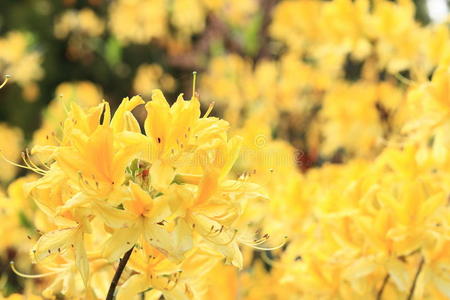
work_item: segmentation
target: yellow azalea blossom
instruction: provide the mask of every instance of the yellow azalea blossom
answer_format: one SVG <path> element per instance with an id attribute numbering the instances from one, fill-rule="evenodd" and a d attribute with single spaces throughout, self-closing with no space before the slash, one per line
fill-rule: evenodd
<path id="1" fill-rule="evenodd" d="M 199 167 L 199 163 L 194 155 L 196 150 L 200 145 L 204 145 L 206 141 L 213 141 L 216 139 L 224 139 L 228 124 L 227 122 L 213 118 L 207 117 L 200 118 L 200 104 L 198 99 L 194 97 L 189 101 L 185 101 L 181 94 L 177 99 L 175 103 L 170 107 L 160 90 L 155 90 L 152 96 L 152 100 L 146 104 L 146 108 L 148 115 L 145 122 L 145 130 L 146 134 L 151 140 L 148 147 L 147 160 L 152 163 L 149 173 L 152 180 L 152 184 L 156 189 L 164 191 L 173 180 L 177 171 L 179 172 L 188 171 L 193 167 Z"/>
<path id="2" fill-rule="evenodd" d="M 94 11 L 88 8 L 85 8 L 78 11 L 69 10 L 64 12 L 58 19 L 56 23 L 54 28 L 54 32 L 56 37 L 61 39 L 66 37 L 72 32 L 79 34 L 84 34 L 91 37 L 96 37 L 102 34 L 104 30 L 104 23 L 94 12 Z"/>
<path id="3" fill-rule="evenodd" d="M 204 176 L 198 176 L 180 175 L 181 182 L 198 185 L 192 189 L 188 187 L 175 187 L 176 196 L 170 199 L 172 208 L 176 215 L 183 217 L 192 230 L 199 233 L 204 239 L 211 243 L 214 248 L 225 256 L 228 262 L 242 269 L 242 255 L 239 249 L 238 229 L 232 226 L 242 212 L 245 205 L 249 199 L 265 197 L 257 185 L 247 182 L 243 179 L 235 180 L 224 180 L 237 158 L 242 140 L 238 137 L 234 137 L 226 144 L 211 153 L 208 149 L 203 150 L 205 154 L 201 162 L 205 170 Z"/>
<path id="4" fill-rule="evenodd" d="M 160 85 L 165 91 L 172 91 L 175 87 L 175 79 L 168 74 L 165 74 L 163 69 L 159 65 L 153 64 L 143 64 L 138 67 L 133 83 L 133 88 L 135 92 L 143 96 L 151 96 L 151 92 Z"/>
<path id="5" fill-rule="evenodd" d="M 203 295 L 205 288 L 204 277 L 218 262 L 220 257 L 213 253 L 206 250 L 194 249 L 188 254 L 185 261 L 181 265 L 176 265 L 167 260 L 161 253 L 154 249 L 145 246 L 144 252 L 140 251 L 135 251 L 129 265 L 140 274 L 133 275 L 125 282 L 118 292 L 117 299 L 136 299 L 139 292 L 147 291 L 151 288 L 155 289 L 147 293 L 157 297 L 162 294 L 165 299 L 196 299 Z"/>
<path id="6" fill-rule="evenodd" d="M 138 185 L 134 183 L 130 183 L 130 199 L 124 201 L 123 222 L 125 227 L 119 227 L 120 223 L 107 223 L 112 227 L 117 228 L 105 245 L 103 255 L 110 260 L 115 260 L 120 258 L 121 256 L 138 242 L 144 240 L 164 254 L 174 259 L 181 261 L 184 253 L 192 247 L 189 237 L 183 236 L 185 233 L 183 227 L 186 226 L 179 222 L 170 233 L 166 227 L 166 218 L 170 215 L 164 194 L 161 196 L 152 197 Z M 114 208 L 109 209 L 114 211 Z"/>
<path id="7" fill-rule="evenodd" d="M 110 29 L 118 39 L 125 42 L 146 43 L 155 38 L 161 37 L 166 34 L 167 13 L 165 7 L 165 2 L 161 0 L 121 0 L 113 3 L 110 7 L 109 15 L 110 21 Z"/>
<path id="8" fill-rule="evenodd" d="M 102 92 L 100 88 L 92 83 L 87 81 L 81 81 L 77 82 L 65 82 L 58 85 L 55 91 L 55 98 L 50 103 L 43 114 L 43 120 L 40 128 L 33 133 L 33 144 L 42 146 L 45 145 L 54 145 L 58 144 L 58 140 L 62 137 L 62 131 L 61 124 L 67 116 L 67 112 L 71 102 L 75 102 L 84 108 L 100 104 L 102 99 Z M 41 159 L 44 160 L 43 156 Z"/>
<path id="9" fill-rule="evenodd" d="M 31 44 L 26 32 L 11 31 L 5 36 L 0 38 L 0 69 L 1 73 L 11 75 L 13 82 L 17 82 L 20 86 L 25 87 L 42 78 L 44 74 L 41 65 L 42 58 L 40 53 L 37 51 L 31 51 L 30 44 Z"/>
<path id="10" fill-rule="evenodd" d="M 54 255 L 65 251 L 69 251 L 73 250 L 75 255 L 77 268 L 81 275 L 85 284 L 87 284 L 89 279 L 89 268 L 86 250 L 84 244 L 84 233 L 90 231 L 88 220 L 87 221 L 88 216 L 84 210 L 77 210 L 75 216 L 61 217 L 56 218 L 55 222 L 59 228 L 53 231 L 48 232 L 41 236 L 31 252 L 31 256 L 34 262 L 39 262 L 51 255 Z"/>
<path id="11" fill-rule="evenodd" d="M 51 144 L 35 145 L 32 154 L 43 154 L 44 161 L 37 155 L 34 160 L 27 151 L 24 160 L 25 167 L 41 175 L 38 179 L 24 182 L 23 193 L 35 202 L 40 211 L 36 215 L 36 225 L 44 230 L 31 252 L 32 261 L 46 268 L 61 257 L 68 260 L 67 269 L 53 271 L 56 276 L 45 295 L 60 291 L 67 296 L 77 289 L 60 288 L 61 283 L 70 281 L 77 286 L 76 276 L 68 277 L 69 270 L 77 269 L 83 282 L 86 298 L 104 293 L 104 289 L 91 287 L 91 279 L 98 281 L 109 268 L 99 268 L 98 264 L 111 265 L 134 246 L 131 261 L 142 255 L 147 259 L 148 251 L 153 251 L 158 259 L 154 263 L 162 262 L 161 272 L 140 268 L 141 277 L 132 276 L 120 293 L 124 293 L 146 278 L 158 290 L 171 299 L 199 297 L 206 293 L 205 284 L 195 281 L 201 268 L 205 274 L 223 257 L 231 264 L 242 268 L 242 255 L 238 244 L 258 245 L 262 242 L 245 241 L 235 226 L 248 200 L 265 197 L 259 186 L 246 181 L 245 176 L 234 181 L 227 178 L 239 154 L 242 141 L 240 137 L 227 138 L 228 122 L 209 116 L 211 108 L 201 118 L 199 100 L 195 97 L 186 102 L 181 95 L 171 107 L 160 91 L 155 90 L 151 101 L 146 104 L 148 114 L 144 124 L 146 134 L 142 133 L 140 125 L 131 111 L 144 102 L 139 96 L 124 99 L 115 112 L 111 114 L 109 105 L 105 102 L 86 110 L 76 103 L 71 103 L 58 138 Z M 168 265 L 172 271 L 163 271 Z M 167 272 L 171 273 L 169 281 L 166 277 Z"/>

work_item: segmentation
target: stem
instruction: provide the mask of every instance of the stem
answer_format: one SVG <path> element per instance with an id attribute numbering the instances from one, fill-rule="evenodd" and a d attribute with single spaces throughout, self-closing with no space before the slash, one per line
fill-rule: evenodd
<path id="1" fill-rule="evenodd" d="M 423 257 L 422 257 L 419 263 L 419 265 L 411 286 L 407 300 L 411 300 L 413 299 L 414 293 L 415 290 L 418 277 L 423 267 L 424 263 L 425 262 Z"/>
<path id="2" fill-rule="evenodd" d="M 379 291 L 378 291 L 376 299 L 379 300 L 383 299 L 382 298 L 382 295 L 389 279 L 391 275 L 387 274 L 386 275 L 381 286 Z"/>
<path id="3" fill-rule="evenodd" d="M 113 300 L 116 287 L 117 286 L 120 279 L 122 273 L 133 251 L 134 247 L 134 245 L 131 249 L 126 252 L 120 262 L 112 280 L 106 299 L 107 300 Z"/>

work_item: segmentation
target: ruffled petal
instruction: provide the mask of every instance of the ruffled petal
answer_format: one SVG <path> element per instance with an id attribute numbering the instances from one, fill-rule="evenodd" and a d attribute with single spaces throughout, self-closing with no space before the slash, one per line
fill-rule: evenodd
<path id="1" fill-rule="evenodd" d="M 148 285 L 149 285 L 147 280 L 146 279 L 145 275 L 141 274 L 135 274 L 137 275 L 133 275 L 128 279 L 125 282 L 119 289 L 116 298 L 118 300 L 130 300 L 139 299 L 139 293 L 147 289 Z"/>
<path id="2" fill-rule="evenodd" d="M 132 226 L 134 227 L 117 229 L 109 239 L 106 243 L 103 251 L 103 255 L 107 260 L 113 261 L 118 259 L 127 251 L 133 247 L 137 240 L 140 234 L 139 226 Z"/>

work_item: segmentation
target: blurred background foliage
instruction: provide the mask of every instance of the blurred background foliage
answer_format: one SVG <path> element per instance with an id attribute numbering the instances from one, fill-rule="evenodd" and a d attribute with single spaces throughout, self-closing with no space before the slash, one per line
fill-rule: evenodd
<path id="1" fill-rule="evenodd" d="M 163 72 L 169 74 L 178 81 L 177 89 L 172 89 L 172 94 L 177 94 L 191 85 L 193 69 L 200 71 L 205 69 L 208 55 L 220 55 L 225 52 L 243 51 L 246 56 L 256 57 L 260 48 L 260 40 L 266 37 L 260 36 L 262 11 L 256 11 L 249 22 L 240 26 L 225 25 L 214 13 L 206 17 L 205 30 L 182 39 L 182 53 L 173 46 L 166 46 L 172 40 L 156 39 L 146 42 L 131 43 L 121 41 L 110 31 L 103 28 L 110 22 L 108 12 L 113 1 L 92 0 L 82 1 L 18 0 L 20 1 L 2 1 L 0 15 L 0 37 L 12 31 L 18 31 L 24 33 L 27 40 L 28 51 L 36 51 L 41 55 L 43 76 L 35 81 L 36 85 L 21 87 L 15 84 L 9 85 L 1 91 L 2 108 L 0 112 L 0 120 L 22 128 L 28 140 L 31 136 L 33 131 L 40 126 L 39 112 L 54 98 L 55 88 L 62 82 L 75 81 L 90 81 L 101 87 L 107 100 L 114 104 L 124 97 L 133 94 L 133 81 L 139 66 L 143 64 L 157 64 L 163 68 Z M 94 19 L 100 24 L 87 24 L 87 28 L 66 28 L 67 33 L 58 36 L 57 25 L 64 13 L 87 10 L 94 13 Z M 120 24 L 126 32 L 128 24 Z M 95 33 L 95 26 L 103 27 Z M 20 72 L 32 72 L 31 68 Z M 14 48 L 4 51 L 16 51 Z M 172 42 L 177 43 L 177 38 Z M 156 87 L 148 87 L 149 90 Z M 233 41 L 229 40 L 232 35 Z"/>
<path id="2" fill-rule="evenodd" d="M 53 99 L 56 87 L 62 82 L 83 81 L 91 81 L 103 89 L 105 99 L 115 104 L 124 97 L 133 94 L 133 81 L 139 66 L 143 64 L 157 64 L 162 67 L 164 73 L 176 78 L 176 88 L 170 91 L 174 95 L 184 91 L 189 91 L 192 79 L 191 71 L 204 71 L 211 56 L 218 56 L 228 53 L 237 53 L 255 62 L 263 57 L 277 54 L 269 51 L 268 46 L 270 39 L 266 30 L 272 10 L 277 1 L 273 0 L 254 1 L 257 7 L 250 9 L 251 15 L 243 22 L 234 24 L 219 12 L 210 11 L 205 18 L 204 29 L 185 37 L 178 37 L 174 29 L 169 27 L 173 39 L 159 38 L 146 42 L 130 43 L 119 40 L 116 35 L 104 26 L 110 23 L 109 10 L 113 1 L 99 0 L 64 0 L 59 1 L 41 0 L 3 0 L 1 4 L 0 17 L 0 37 L 16 30 L 25 34 L 28 50 L 38 52 L 42 61 L 41 68 L 43 75 L 31 85 L 27 83 L 24 87 L 14 84 L 6 86 L 0 93 L 1 99 L 0 122 L 6 122 L 22 129 L 27 140 L 31 139 L 32 133 L 40 126 L 40 112 Z M 85 10 L 93 11 L 100 24 L 88 24 L 86 30 L 73 28 L 58 38 L 56 25 L 64 13 Z M 426 6 L 426 0 L 415 0 L 417 8 L 416 16 L 419 21 L 426 24 L 430 21 Z M 348 72 L 350 77 L 358 67 L 350 63 Z M 188 4 L 184 13 L 188 17 L 192 5 Z M 24 65 L 24 73 L 37 71 Z M 119 24 L 126 32 L 128 23 Z M 102 27 L 96 34 L 95 26 Z M 16 51 L 14 48 L 3 51 Z M 167 1 L 169 10 L 171 1 Z M 166 87 L 175 87 L 173 83 Z"/>

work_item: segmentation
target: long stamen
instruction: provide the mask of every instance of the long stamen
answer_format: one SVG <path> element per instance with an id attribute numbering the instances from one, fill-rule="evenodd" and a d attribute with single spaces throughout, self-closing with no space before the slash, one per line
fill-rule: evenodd
<path id="1" fill-rule="evenodd" d="M 42 175 L 45 175 L 45 173 L 44 173 L 40 170 L 39 169 L 37 170 L 27 165 L 23 165 L 16 163 L 12 161 L 7 158 L 6 157 L 3 153 L 4 152 L 0 150 L 0 157 L 4 160 L 13 165 L 20 168 L 27 169 Z M 23 153 L 22 154 L 23 156 Z"/>
<path id="2" fill-rule="evenodd" d="M 11 76 L 9 75 L 5 75 L 4 78 L 5 78 L 3 82 L 0 86 L 0 89 L 4 87 L 7 83 L 9 79 Z"/>
<path id="3" fill-rule="evenodd" d="M 285 240 L 283 242 L 276 246 L 272 247 L 261 247 L 256 245 L 248 244 L 244 242 L 240 241 L 241 243 L 245 245 L 253 248 L 257 250 L 266 251 L 270 251 L 279 249 L 285 245 L 287 241 L 287 237 L 285 237 Z"/>
<path id="4" fill-rule="evenodd" d="M 210 238 L 213 238 L 218 236 L 223 232 L 224 226 L 223 224 L 219 229 L 216 229 L 213 225 L 210 230 L 210 232 L 206 235 Z"/>
<path id="5" fill-rule="evenodd" d="M 42 172 L 45 173 L 46 171 L 40 167 L 35 164 L 31 158 L 30 154 L 28 150 L 29 149 L 25 149 L 25 156 L 27 159 L 29 163 L 33 168 Z"/>
<path id="6" fill-rule="evenodd" d="M 407 78 L 400 73 L 398 72 L 399 73 L 394 73 L 394 77 L 402 83 L 408 86 L 410 86 L 414 84 L 414 81 L 410 79 Z"/>
<path id="7" fill-rule="evenodd" d="M 62 140 L 58 138 L 55 132 L 53 131 L 51 134 L 52 136 L 55 140 L 57 142 L 60 144 L 62 144 Z M 64 129 L 64 125 L 60 123 L 60 129 L 64 130 L 62 129 Z"/>
<path id="8" fill-rule="evenodd" d="M 245 183 L 245 179 L 241 178 L 238 178 L 238 180 L 234 180 L 233 184 L 229 187 L 229 190 L 237 190 L 241 188 L 246 182 Z"/>
<path id="9" fill-rule="evenodd" d="M 193 79 L 192 94 L 192 98 L 194 98 L 196 93 L 196 85 L 197 73 L 195 70 L 193 73 Z"/>
<path id="10" fill-rule="evenodd" d="M 223 246 L 227 246 L 228 245 L 234 241 L 237 234 L 238 230 L 234 230 L 233 234 L 229 241 L 224 243 L 220 243 L 213 241 L 208 238 L 208 236 L 204 236 L 206 239 L 213 243 L 217 245 Z"/>
<path id="11" fill-rule="evenodd" d="M 28 162 L 26 156 L 24 152 L 22 152 L 21 155 L 22 159 L 25 164 L 27 169 L 35 171 L 37 173 L 44 175 L 39 169 L 37 169 L 30 164 L 30 162 Z"/>
<path id="12" fill-rule="evenodd" d="M 248 241 L 240 239 L 239 238 L 239 242 L 243 243 L 243 244 L 255 246 L 259 245 L 265 242 L 270 238 L 268 237 L 264 237 L 253 241 Z"/>
<path id="13" fill-rule="evenodd" d="M 174 275 L 176 276 L 171 275 L 170 276 L 167 280 L 167 285 L 164 289 L 164 290 L 169 291 L 173 290 L 176 286 L 178 282 L 178 276 Z M 171 285 L 170 287 L 171 283 L 173 283 L 172 287 Z M 173 278 L 174 276 L 175 278 L 175 279 Z"/>
<path id="14" fill-rule="evenodd" d="M 58 98 L 61 103 L 65 113 L 67 114 L 65 115 L 68 115 L 70 111 L 70 108 L 68 107 L 66 102 L 64 102 L 64 94 L 60 94 L 59 96 L 58 94 Z"/>
<path id="15" fill-rule="evenodd" d="M 260 239 L 256 238 L 251 241 L 243 239 L 240 238 L 239 240 L 240 242 L 249 244 L 258 245 L 268 240 L 269 240 L 270 236 L 268 233 L 265 233 Z M 259 235 L 261 233 L 260 230 L 258 230 L 254 233 L 257 235 Z"/>
<path id="16" fill-rule="evenodd" d="M 39 162 L 40 163 L 48 169 L 46 170 L 50 170 L 50 165 L 49 167 L 46 163 L 45 164 L 39 156 L 38 154 L 37 156 L 36 156 Z M 30 156 L 30 154 L 32 153 L 28 152 L 28 156 Z M 25 150 L 28 151 L 28 149 Z"/>
<path id="17" fill-rule="evenodd" d="M 47 273 L 41 274 L 33 274 L 35 275 L 30 274 L 26 274 L 21 272 L 17 270 L 14 264 L 14 261 L 10 261 L 10 266 L 13 272 L 17 275 L 24 278 L 29 278 L 33 279 L 46 277 L 57 274 L 63 271 L 60 271 L 62 270 Z"/>
<path id="18" fill-rule="evenodd" d="M 275 262 L 274 259 L 270 258 L 267 254 L 268 253 L 267 251 L 263 251 L 261 254 L 261 258 L 264 262 L 270 266 L 273 266 L 274 262 Z"/>
<path id="19" fill-rule="evenodd" d="M 213 109 L 214 107 L 215 103 L 214 101 L 210 103 L 208 109 L 204 115 L 203 118 L 207 118 Z"/>
<path id="20" fill-rule="evenodd" d="M 80 173 L 78 173 L 78 183 L 81 188 L 82 188 L 87 192 L 94 192 L 98 191 L 99 188 L 98 183 L 99 182 L 95 181 L 95 187 L 91 185 L 89 181 Z"/>
<path id="21" fill-rule="evenodd" d="M 33 172 L 43 175 L 47 174 L 46 173 L 46 171 L 39 167 L 35 165 L 27 155 L 23 152 L 22 151 L 21 156 L 26 165 L 27 166 L 28 166 L 30 170 L 35 171 Z"/>

